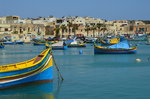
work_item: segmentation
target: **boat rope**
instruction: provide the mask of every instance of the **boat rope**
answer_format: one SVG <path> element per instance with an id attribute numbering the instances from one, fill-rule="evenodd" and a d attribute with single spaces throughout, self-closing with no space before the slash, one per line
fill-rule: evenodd
<path id="1" fill-rule="evenodd" d="M 64 80 L 64 78 L 63 78 L 57 65 L 54 57 L 52 53 L 52 56 L 54 64 L 55 67 L 59 78 L 61 78 L 61 80 Z"/>
<path id="2" fill-rule="evenodd" d="M 63 80 L 60 81 L 59 79 L 57 85 L 56 89 L 54 93 L 55 99 L 58 99 L 58 96 L 63 82 Z"/>

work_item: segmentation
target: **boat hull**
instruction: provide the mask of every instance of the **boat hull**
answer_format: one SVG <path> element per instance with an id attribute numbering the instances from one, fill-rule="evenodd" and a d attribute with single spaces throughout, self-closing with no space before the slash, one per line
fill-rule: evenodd
<path id="1" fill-rule="evenodd" d="M 76 44 L 71 44 L 67 46 L 70 47 L 86 47 L 86 44 L 82 45 Z"/>
<path id="2" fill-rule="evenodd" d="M 2 44 L 7 45 L 14 45 L 16 43 L 14 42 L 5 42 Z"/>
<path id="3" fill-rule="evenodd" d="M 33 45 L 38 46 L 44 46 L 46 44 L 44 43 L 35 43 L 34 41 Z"/>
<path id="4" fill-rule="evenodd" d="M 0 48 L 4 48 L 6 46 L 0 46 Z"/>
<path id="5" fill-rule="evenodd" d="M 42 61 L 36 60 L 40 62 L 39 63 L 33 63 L 36 64 L 31 67 L 26 68 L 18 70 L 16 70 L 0 72 L 0 89 L 1 89 L 5 88 L 19 85 L 23 85 L 27 83 L 37 82 L 42 81 L 42 82 L 45 81 L 52 81 L 53 79 L 53 75 L 52 56 L 49 51 L 48 53 L 47 51 L 47 55 L 43 57 L 45 58 L 41 60 Z M 5 70 L 6 69 L 6 70 L 10 67 L 4 66 L 5 68 L 0 68 L 1 71 Z M 36 59 L 39 57 L 35 58 Z M 14 67 L 17 68 L 19 67 Z M 35 60 L 33 61 L 35 62 Z M 18 64 L 20 64 L 19 62 Z M 15 66 L 14 64 L 13 66 Z"/>
<path id="6" fill-rule="evenodd" d="M 25 43 L 23 42 L 14 42 L 17 44 L 21 44 L 21 45 Z"/>
<path id="7" fill-rule="evenodd" d="M 97 54 L 135 54 L 137 52 L 136 48 L 130 49 L 112 49 L 98 48 L 94 48 L 94 53 Z"/>
<path id="8" fill-rule="evenodd" d="M 52 50 L 65 50 L 69 47 L 65 46 L 54 46 L 53 45 Z"/>
<path id="9" fill-rule="evenodd" d="M 26 78 L 14 81 L 8 83 L 0 84 L 0 89 L 2 89 L 12 87 L 19 86 L 27 84 L 35 83 L 44 82 L 52 82 L 53 79 L 52 74 L 52 67 L 49 68 L 42 72 L 36 75 L 30 76 Z"/>

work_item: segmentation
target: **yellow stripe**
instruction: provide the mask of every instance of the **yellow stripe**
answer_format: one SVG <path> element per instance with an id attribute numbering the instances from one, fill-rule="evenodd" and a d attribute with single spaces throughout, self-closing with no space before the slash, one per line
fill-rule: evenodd
<path id="1" fill-rule="evenodd" d="M 33 63 L 35 61 L 36 57 L 30 60 L 18 63 L 14 64 L 0 66 L 0 72 L 6 72 L 20 70 L 32 67 L 38 64 L 43 61 L 43 60 L 46 56 L 48 54 L 49 50 L 52 50 L 49 48 L 45 50 L 39 55 L 45 55 L 40 59 L 42 60 L 37 61 L 39 62 Z"/>
<path id="2" fill-rule="evenodd" d="M 40 67 L 32 71 L 21 74 L 10 76 L 4 77 L 0 77 L 0 79 L 2 79 L 6 78 L 19 76 L 27 74 L 34 71 L 38 70 L 41 66 Z M 48 68 L 53 66 L 53 63 L 52 58 L 51 58 L 47 66 L 45 66 L 45 67 L 41 72 L 47 69 Z"/>
<path id="3" fill-rule="evenodd" d="M 78 44 L 81 45 L 86 45 L 86 43 L 80 43 L 82 44 Z"/>

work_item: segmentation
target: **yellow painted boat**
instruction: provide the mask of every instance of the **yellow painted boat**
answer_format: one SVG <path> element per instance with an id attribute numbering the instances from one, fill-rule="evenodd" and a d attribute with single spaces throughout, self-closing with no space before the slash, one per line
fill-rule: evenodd
<path id="1" fill-rule="evenodd" d="M 0 66 L 0 88 L 10 87 L 11 86 L 20 85 L 33 82 L 43 82 L 52 81 L 53 77 L 53 72 L 52 68 L 53 68 L 52 60 L 53 62 L 52 57 L 51 48 L 49 48 L 45 50 L 40 54 L 34 58 L 30 60 L 14 64 L 12 64 Z"/>

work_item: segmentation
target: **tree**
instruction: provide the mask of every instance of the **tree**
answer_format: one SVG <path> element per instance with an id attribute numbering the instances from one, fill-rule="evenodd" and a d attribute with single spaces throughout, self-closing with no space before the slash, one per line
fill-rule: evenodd
<path id="1" fill-rule="evenodd" d="M 54 27 L 48 26 L 46 26 L 45 29 L 45 34 L 48 35 L 54 35 Z"/>
<path id="2" fill-rule="evenodd" d="M 103 30 L 103 34 L 107 29 L 106 26 L 107 25 L 103 24 L 101 30 L 102 32 Z"/>
<path id="3" fill-rule="evenodd" d="M 18 34 L 18 31 L 13 31 L 13 34 Z"/>
<path id="4" fill-rule="evenodd" d="M 91 29 L 93 32 L 93 37 L 95 37 L 95 33 L 96 27 L 95 25 L 92 25 Z"/>
<path id="5" fill-rule="evenodd" d="M 85 27 L 85 31 L 87 32 L 87 36 L 89 36 L 89 32 L 90 28 L 89 25 L 86 24 Z"/>
<path id="6" fill-rule="evenodd" d="M 103 25 L 104 24 L 98 23 L 97 22 L 96 26 L 98 29 L 98 35 L 99 35 L 101 28 Z"/>
<path id="7" fill-rule="evenodd" d="M 67 29 L 68 28 L 64 25 L 61 25 L 60 30 L 61 28 L 62 33 L 62 37 L 64 37 L 64 33 Z"/>
<path id="8" fill-rule="evenodd" d="M 100 30 L 103 31 L 103 35 L 104 33 L 107 29 L 105 24 L 103 24 Z"/>
<path id="9" fill-rule="evenodd" d="M 76 30 L 78 30 L 79 25 L 77 24 L 72 24 L 72 28 L 73 26 L 72 30 L 74 33 L 74 37 L 76 34 Z"/>
<path id="10" fill-rule="evenodd" d="M 60 33 L 59 35 L 60 31 L 60 29 L 58 25 L 57 27 L 56 25 L 55 30 L 56 35 L 54 36 L 59 37 L 60 37 Z"/>
<path id="11" fill-rule="evenodd" d="M 69 34 L 69 36 L 71 32 L 72 22 L 68 22 Z"/>

